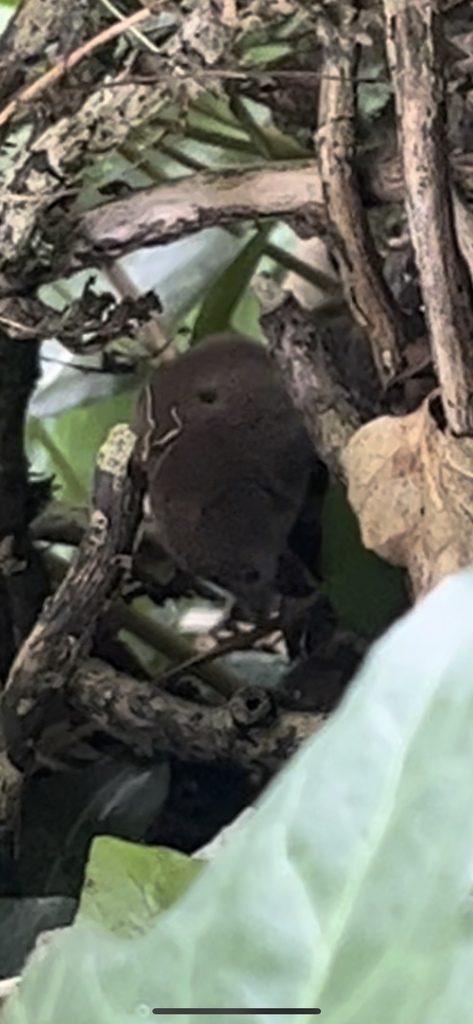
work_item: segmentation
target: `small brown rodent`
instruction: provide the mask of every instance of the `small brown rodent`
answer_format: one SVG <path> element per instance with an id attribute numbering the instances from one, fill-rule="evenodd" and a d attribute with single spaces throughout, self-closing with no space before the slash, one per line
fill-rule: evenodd
<path id="1" fill-rule="evenodd" d="M 147 476 L 150 500 L 159 542 L 185 571 L 211 580 L 229 590 L 255 612 L 264 612 L 275 589 L 280 559 L 288 550 L 288 539 L 303 508 L 314 472 L 321 468 L 298 411 L 294 408 L 276 368 L 262 345 L 240 335 L 226 334 L 206 339 L 174 361 L 156 370 L 139 397 L 134 423 Z"/>

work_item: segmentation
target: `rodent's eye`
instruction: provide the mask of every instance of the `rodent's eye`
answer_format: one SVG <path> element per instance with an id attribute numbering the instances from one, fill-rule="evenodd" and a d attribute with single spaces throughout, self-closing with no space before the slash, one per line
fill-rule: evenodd
<path id="1" fill-rule="evenodd" d="M 261 578 L 261 574 L 258 570 L 251 568 L 253 569 L 246 570 L 243 574 L 243 581 L 248 584 L 253 584 L 259 582 Z"/>
<path id="2" fill-rule="evenodd" d="M 216 401 L 217 397 L 217 392 L 213 389 L 204 389 L 198 392 L 198 398 L 203 402 L 207 404 L 212 404 Z"/>

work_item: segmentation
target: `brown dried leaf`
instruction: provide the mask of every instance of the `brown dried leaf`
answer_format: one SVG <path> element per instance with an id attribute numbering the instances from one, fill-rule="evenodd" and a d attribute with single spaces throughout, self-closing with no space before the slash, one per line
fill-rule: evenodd
<path id="1" fill-rule="evenodd" d="M 434 392 L 412 415 L 396 418 L 387 416 L 375 420 L 364 426 L 353 436 L 344 453 L 343 464 L 348 482 L 348 498 L 358 518 L 364 545 L 392 563 L 408 569 L 415 597 L 421 596 L 446 576 L 473 562 L 473 439 L 453 437 L 438 424 L 434 411 L 439 394 Z"/>

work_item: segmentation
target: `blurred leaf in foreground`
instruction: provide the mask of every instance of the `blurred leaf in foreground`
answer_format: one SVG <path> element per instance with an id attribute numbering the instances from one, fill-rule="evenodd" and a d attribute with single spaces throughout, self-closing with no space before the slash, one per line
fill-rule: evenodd
<path id="1" fill-rule="evenodd" d="M 319 1006 L 329 1024 L 364 1024 L 382 1020 L 384 1024 L 470 1024 L 473 1020 L 473 960 L 471 904 L 473 837 L 473 804 L 471 798 L 471 740 L 473 724 L 473 569 L 444 582 L 376 644 L 344 702 L 327 727 L 305 746 L 267 790 L 256 811 L 177 904 L 159 916 L 146 933 L 132 940 L 119 940 L 81 922 L 52 942 L 42 963 L 35 957 L 26 972 L 20 993 L 6 1005 L 5 1024 L 136 1024 L 152 1017 L 153 1008 L 222 1008 L 222 1014 L 201 1015 L 202 1024 L 226 1024 L 225 1008 L 239 1008 L 242 1024 L 272 1020 L 271 1010 L 259 1015 L 252 1011 L 272 1007 L 306 1010 Z M 162 1009 L 160 1016 L 164 1024 L 175 1020 Z"/>

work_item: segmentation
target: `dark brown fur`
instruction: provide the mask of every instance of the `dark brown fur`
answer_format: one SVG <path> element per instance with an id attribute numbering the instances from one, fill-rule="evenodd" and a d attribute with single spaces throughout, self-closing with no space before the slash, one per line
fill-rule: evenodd
<path id="1" fill-rule="evenodd" d="M 215 581 L 257 610 L 263 610 L 275 585 L 279 559 L 286 549 L 287 539 L 303 507 L 316 457 L 302 422 L 289 398 L 278 373 L 262 346 L 246 338 L 229 334 L 208 339 L 172 363 L 155 371 L 149 382 L 150 392 L 140 395 L 134 425 L 139 437 L 145 437 L 152 422 L 147 470 L 150 499 L 159 541 L 186 572 Z M 159 441 L 175 429 L 178 421 L 181 425 L 168 445 L 159 448 Z"/>

